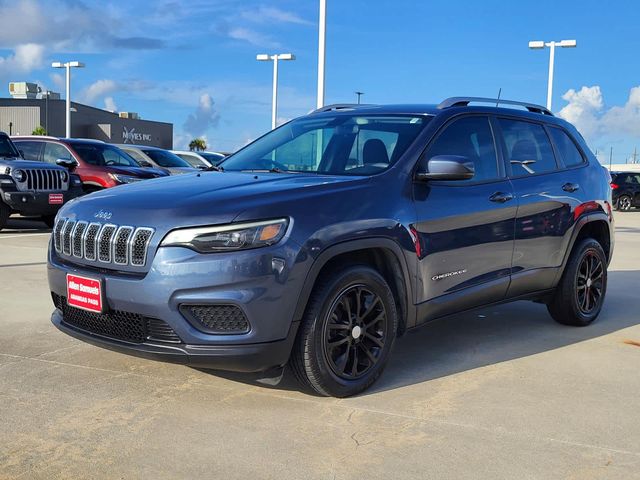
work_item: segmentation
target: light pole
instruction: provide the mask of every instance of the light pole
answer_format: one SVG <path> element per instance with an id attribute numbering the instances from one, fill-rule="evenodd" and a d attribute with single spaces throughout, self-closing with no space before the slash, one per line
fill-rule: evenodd
<path id="1" fill-rule="evenodd" d="M 356 91 L 354 92 L 357 96 L 357 104 L 360 104 L 361 102 L 361 96 L 365 93 L 360 91 Z"/>
<path id="2" fill-rule="evenodd" d="M 325 88 L 325 56 L 326 34 L 326 0 L 320 0 L 319 9 L 319 33 L 318 56 L 318 69 L 317 92 L 317 103 L 316 108 L 320 108 L 324 106 Z"/>
<path id="3" fill-rule="evenodd" d="M 70 95 L 71 69 L 72 67 L 81 68 L 85 67 L 84 63 L 76 61 L 63 63 L 59 62 L 53 62 L 52 65 L 53 68 L 66 68 L 66 135 L 67 139 L 71 137 L 71 106 Z"/>
<path id="4" fill-rule="evenodd" d="M 547 103 L 546 105 L 547 109 L 551 110 L 552 100 L 554 65 L 555 49 L 556 47 L 569 48 L 573 48 L 577 46 L 577 41 L 575 40 L 567 40 L 546 42 L 542 41 L 529 41 L 529 48 L 534 49 L 542 49 L 546 47 L 550 48 L 548 81 L 547 98 Z"/>
<path id="5" fill-rule="evenodd" d="M 291 60 L 295 60 L 295 55 L 289 53 L 284 54 L 278 54 L 274 55 L 262 54 L 258 54 L 255 58 L 259 61 L 273 61 L 273 82 L 272 105 L 272 120 L 271 125 L 272 129 L 276 129 L 277 117 L 277 95 L 278 73 L 278 61 L 281 60 L 289 61 Z"/>

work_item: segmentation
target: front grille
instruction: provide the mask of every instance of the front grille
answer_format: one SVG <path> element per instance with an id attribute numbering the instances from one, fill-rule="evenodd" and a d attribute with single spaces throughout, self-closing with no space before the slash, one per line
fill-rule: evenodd
<path id="1" fill-rule="evenodd" d="M 77 221 L 62 218 L 57 221 L 53 231 L 53 239 L 56 252 L 64 256 L 80 258 L 90 261 L 98 261 L 102 263 L 112 263 L 116 265 L 129 265 L 139 267 L 145 266 L 147 259 L 149 245 L 154 233 L 154 229 L 146 227 L 119 226 L 111 224 L 89 223 L 85 221 Z"/>
<path id="2" fill-rule="evenodd" d="M 114 310 L 101 314 L 90 312 L 67 305 L 66 297 L 52 293 L 53 300 L 56 307 L 61 310 L 64 323 L 87 332 L 110 338 L 139 344 L 148 341 L 171 343 L 182 343 L 181 339 L 170 326 L 161 320 L 123 311 Z"/>
<path id="3" fill-rule="evenodd" d="M 20 190 L 26 189 L 32 191 L 54 191 L 67 190 L 69 176 L 64 170 L 52 169 L 22 169 L 26 175 L 25 181 L 18 184 Z"/>
<path id="4" fill-rule="evenodd" d="M 183 314 L 196 328 L 207 333 L 222 334 L 242 334 L 250 332 L 250 325 L 242 309 L 235 305 L 181 305 L 180 310 Z"/>

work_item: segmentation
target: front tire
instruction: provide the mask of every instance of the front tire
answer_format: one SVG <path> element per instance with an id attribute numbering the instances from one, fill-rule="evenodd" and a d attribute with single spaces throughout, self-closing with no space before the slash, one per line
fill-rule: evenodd
<path id="1" fill-rule="evenodd" d="M 607 284 L 607 260 L 601 245 L 595 240 L 587 237 L 575 246 L 553 298 L 547 306 L 550 314 L 558 323 L 575 326 L 586 326 L 593 322 L 600 313 L 604 301 Z"/>
<path id="2" fill-rule="evenodd" d="M 369 267 L 356 265 L 329 272 L 321 277 L 311 294 L 291 358 L 291 367 L 298 380 L 322 396 L 346 397 L 362 392 L 374 383 L 380 376 L 387 362 L 396 335 L 398 320 L 393 294 L 384 278 L 375 270 Z"/>

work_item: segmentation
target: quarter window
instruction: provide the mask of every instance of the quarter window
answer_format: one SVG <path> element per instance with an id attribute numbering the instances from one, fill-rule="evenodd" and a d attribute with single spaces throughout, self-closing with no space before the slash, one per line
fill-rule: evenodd
<path id="1" fill-rule="evenodd" d="M 474 176 L 466 182 L 471 182 L 495 179 L 499 177 L 497 163 L 497 157 L 492 133 L 488 118 L 481 116 L 473 116 L 457 120 L 448 126 L 436 139 L 427 152 L 426 159 L 428 160 L 438 155 L 452 155 L 465 157 L 474 168 Z"/>
<path id="2" fill-rule="evenodd" d="M 528 122 L 504 119 L 499 119 L 506 146 L 506 156 L 511 165 L 513 175 L 518 176 L 535 174 L 554 171 L 558 168 L 549 139 L 542 125 Z"/>
<path id="3" fill-rule="evenodd" d="M 48 163 L 55 164 L 58 159 L 71 160 L 71 154 L 63 145 L 55 143 L 51 143 L 47 142 L 45 146 L 44 151 L 44 161 Z"/>
<path id="4" fill-rule="evenodd" d="M 549 130 L 559 155 L 565 167 L 571 167 L 580 165 L 584 163 L 584 158 L 570 137 L 562 130 L 558 128 L 550 128 Z"/>

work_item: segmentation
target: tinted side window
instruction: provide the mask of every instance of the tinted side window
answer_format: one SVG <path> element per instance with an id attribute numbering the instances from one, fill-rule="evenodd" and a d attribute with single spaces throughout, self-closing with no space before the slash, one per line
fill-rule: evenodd
<path id="1" fill-rule="evenodd" d="M 518 176 L 534 174 L 555 171 L 557 167 L 550 141 L 543 127 L 538 124 L 521 121 L 505 119 L 499 119 L 505 142 L 507 159 L 511 164 L 513 175 Z"/>
<path id="2" fill-rule="evenodd" d="M 550 128 L 549 131 L 562 161 L 566 167 L 571 167 L 580 165 L 584 163 L 584 159 L 575 144 L 567 134 L 567 133 L 558 128 Z"/>
<path id="3" fill-rule="evenodd" d="M 55 164 L 56 160 L 60 159 L 71 160 L 71 155 L 69 151 L 61 144 L 52 143 L 46 142 L 44 150 L 44 161 L 48 163 Z"/>
<path id="4" fill-rule="evenodd" d="M 497 163 L 497 158 L 492 131 L 487 117 L 479 116 L 473 116 L 456 120 L 452 123 L 440 134 L 429 148 L 425 158 L 428 160 L 438 155 L 453 155 L 466 157 L 474 167 L 474 176 L 469 182 L 495 179 L 499 177 Z"/>
<path id="5" fill-rule="evenodd" d="M 37 161 L 41 161 L 40 154 L 42 149 L 43 143 L 41 142 L 23 141 L 25 142 L 16 142 L 16 146 L 22 153 L 25 160 Z"/>

